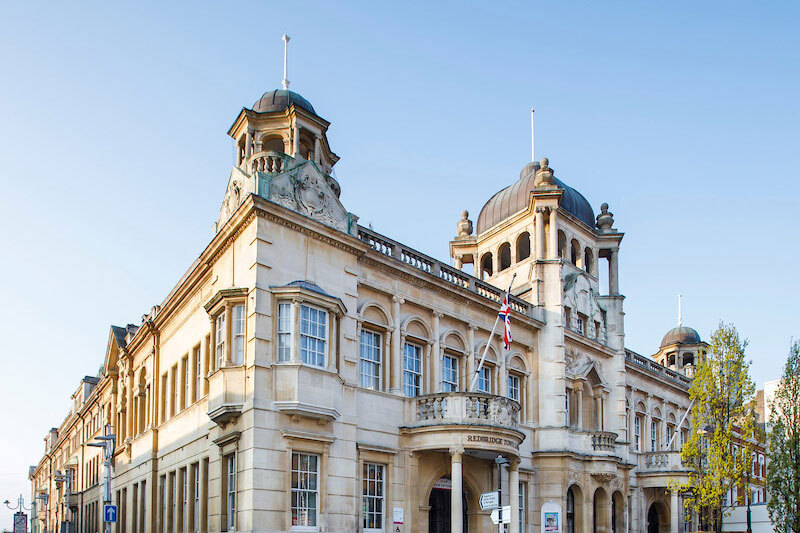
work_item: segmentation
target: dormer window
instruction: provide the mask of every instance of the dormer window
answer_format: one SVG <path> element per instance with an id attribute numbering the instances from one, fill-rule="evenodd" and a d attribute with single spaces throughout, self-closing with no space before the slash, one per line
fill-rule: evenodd
<path id="1" fill-rule="evenodd" d="M 211 334 L 211 343 L 214 348 L 214 358 L 217 368 L 222 368 L 228 366 L 239 366 L 245 364 L 246 332 L 246 301 L 247 289 L 242 288 L 220 290 L 205 306 L 212 322 Z"/>
<path id="2" fill-rule="evenodd" d="M 279 363 L 296 363 L 323 368 L 335 367 L 337 345 L 336 341 L 337 319 L 345 313 L 345 308 L 339 299 L 329 295 L 317 285 L 307 281 L 296 281 L 288 285 L 271 288 L 276 295 L 277 318 L 276 323 L 276 344 L 275 361 Z"/>
<path id="3" fill-rule="evenodd" d="M 583 314 L 578 313 L 575 322 L 575 329 L 579 334 L 584 335 L 585 335 L 585 318 Z"/>

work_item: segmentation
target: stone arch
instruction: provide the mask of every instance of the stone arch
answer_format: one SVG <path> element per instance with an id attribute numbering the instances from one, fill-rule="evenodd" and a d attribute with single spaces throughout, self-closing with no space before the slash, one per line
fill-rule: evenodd
<path id="1" fill-rule="evenodd" d="M 369 322 L 387 327 L 390 327 L 392 322 L 390 313 L 387 308 L 380 303 L 374 300 L 367 300 L 362 302 L 357 312 L 358 318 L 363 321 Z"/>
<path id="2" fill-rule="evenodd" d="M 481 256 L 480 265 L 480 277 L 482 280 L 493 275 L 493 256 L 491 252 L 486 252 Z"/>
<path id="3" fill-rule="evenodd" d="M 516 259 L 518 262 L 527 258 L 530 257 L 531 243 L 530 236 L 529 232 L 525 231 L 518 236 L 516 240 Z"/>
<path id="4" fill-rule="evenodd" d="M 261 151 L 269 151 L 282 153 L 286 153 L 286 143 L 284 137 L 278 133 L 270 132 L 261 136 Z"/>
<path id="5" fill-rule="evenodd" d="M 573 238 L 570 244 L 570 262 L 577 267 L 582 268 L 583 261 L 582 256 L 580 243 L 577 240 Z"/>
<path id="6" fill-rule="evenodd" d="M 513 369 L 525 374 L 529 374 L 527 363 L 523 355 L 517 352 L 513 352 L 509 357 L 507 365 L 509 369 Z"/>
<path id="7" fill-rule="evenodd" d="M 583 524 L 584 526 L 584 500 L 583 491 L 579 485 L 576 483 L 569 486 L 565 494 L 564 533 L 584 533 Z"/>
<path id="8" fill-rule="evenodd" d="M 422 490 L 419 491 L 419 505 L 422 507 L 428 506 L 429 499 L 435 483 L 440 479 L 450 477 L 449 454 L 441 454 L 444 458 L 439 467 L 429 471 L 430 473 L 419 486 Z M 462 467 L 462 487 L 467 496 L 465 500 L 467 509 L 474 510 L 480 508 L 479 501 L 481 490 L 481 484 L 474 474 L 474 470 Z M 462 461 L 464 460 L 464 456 L 462 456 Z"/>
<path id="9" fill-rule="evenodd" d="M 309 161 L 314 158 L 315 137 L 314 134 L 305 128 L 300 128 L 299 139 L 300 146 L 299 147 L 299 153 L 300 157 Z"/>
<path id="10" fill-rule="evenodd" d="M 454 329 L 451 329 L 444 332 L 440 337 L 443 347 L 462 353 L 467 353 L 467 343 L 462 334 L 458 331 Z"/>
<path id="11" fill-rule="evenodd" d="M 491 363 L 495 365 L 499 364 L 499 359 L 498 354 L 494 346 L 490 344 L 486 356 L 486 361 Z M 476 365 L 482 355 L 487 343 L 486 341 L 482 341 L 477 343 L 475 347 L 475 351 Z"/>
<path id="12" fill-rule="evenodd" d="M 594 255 L 592 251 L 588 246 L 584 250 L 583 267 L 586 272 L 593 275 L 595 274 L 595 268 Z"/>
<path id="13" fill-rule="evenodd" d="M 622 533 L 626 531 L 626 517 L 627 515 L 625 507 L 625 499 L 622 493 L 618 489 L 612 494 L 611 507 L 611 533 Z"/>
<path id="14" fill-rule="evenodd" d="M 654 500 L 647 506 L 647 510 L 645 518 L 645 533 L 668 533 L 670 524 L 669 508 L 661 500 Z"/>
<path id="15" fill-rule="evenodd" d="M 593 507 L 592 513 L 593 519 L 593 533 L 609 533 L 610 529 L 610 516 L 611 506 L 607 491 L 602 487 L 598 487 L 595 491 L 592 499 Z"/>
<path id="16" fill-rule="evenodd" d="M 418 315 L 411 315 L 404 320 L 401 327 L 405 335 L 427 341 L 432 339 L 433 335 L 431 330 L 427 323 Z"/>
<path id="17" fill-rule="evenodd" d="M 498 271 L 502 271 L 508 269 L 511 265 L 511 247 L 509 243 L 505 242 L 500 245 L 498 249 L 498 254 L 499 262 Z"/>
<path id="18" fill-rule="evenodd" d="M 558 230 L 558 258 L 568 259 L 567 240 L 566 235 L 563 230 Z"/>

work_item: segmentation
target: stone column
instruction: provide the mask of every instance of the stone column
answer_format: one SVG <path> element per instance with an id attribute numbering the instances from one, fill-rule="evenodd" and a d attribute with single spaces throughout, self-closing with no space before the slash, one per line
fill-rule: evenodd
<path id="1" fill-rule="evenodd" d="M 554 206 L 550 208 L 550 218 L 549 222 L 550 226 L 549 231 L 549 252 L 548 259 L 558 259 L 558 240 L 557 217 L 557 207 Z"/>
<path id="2" fill-rule="evenodd" d="M 679 529 L 679 519 L 678 515 L 679 511 L 678 500 L 678 493 L 675 489 L 670 492 L 670 533 L 678 533 Z"/>
<path id="3" fill-rule="evenodd" d="M 450 450 L 451 458 L 451 532 L 456 533 L 462 533 L 463 529 L 462 516 L 462 490 L 463 485 L 462 478 L 462 460 L 463 448 L 454 448 Z"/>
<path id="4" fill-rule="evenodd" d="M 386 331 L 383 349 L 383 363 L 385 370 L 385 380 L 382 384 L 382 390 L 388 390 L 393 379 L 393 370 L 391 362 L 392 334 L 393 329 L 391 328 Z"/>
<path id="5" fill-rule="evenodd" d="M 646 410 L 647 409 L 645 420 L 645 427 L 642 431 L 643 441 L 642 452 L 650 451 L 650 441 L 652 437 L 652 403 L 651 396 L 649 393 L 647 396 Z"/>
<path id="6" fill-rule="evenodd" d="M 596 421 L 596 429 L 600 431 L 603 430 L 602 409 L 603 405 L 602 404 L 602 396 L 599 390 L 595 397 Z"/>
<path id="7" fill-rule="evenodd" d="M 397 394 L 402 394 L 402 378 L 401 374 L 402 362 L 402 348 L 401 320 L 400 307 L 404 300 L 398 296 L 394 296 L 392 300 L 393 302 L 392 311 L 394 326 L 394 334 L 392 337 L 391 369 L 390 380 L 390 392 Z"/>
<path id="8" fill-rule="evenodd" d="M 252 131 L 248 129 L 246 133 L 245 150 L 245 160 L 249 160 L 252 154 L 252 140 L 253 136 Z"/>
<path id="9" fill-rule="evenodd" d="M 583 383 L 579 381 L 579 386 L 577 390 L 577 429 L 583 429 Z"/>
<path id="10" fill-rule="evenodd" d="M 519 505 L 519 473 L 518 468 L 519 464 L 519 460 L 512 460 L 509 465 L 509 499 L 511 514 L 511 521 L 508 528 L 509 533 L 521 533 L 519 530 L 519 514 L 520 510 Z"/>
<path id="11" fill-rule="evenodd" d="M 619 249 L 615 248 L 610 251 L 609 260 L 609 291 L 611 295 L 615 295 L 619 294 L 618 269 L 618 253 Z"/>
<path id="12" fill-rule="evenodd" d="M 433 341 L 431 357 L 432 375 L 433 382 L 430 392 L 434 393 L 442 391 L 442 360 L 441 345 L 439 335 L 440 318 L 443 316 L 440 312 L 436 311 L 432 312 L 433 332 Z"/>
<path id="13" fill-rule="evenodd" d="M 536 232 L 535 245 L 535 249 L 536 259 L 539 260 L 544 259 L 545 253 L 545 245 L 544 238 L 545 240 L 544 221 L 544 207 L 535 207 L 535 228 Z"/>
<path id="14" fill-rule="evenodd" d="M 292 363 L 298 363 L 301 361 L 299 348 L 300 316 L 300 302 L 294 298 L 291 303 L 292 315 L 292 341 L 290 349 L 290 359 Z M 227 316 L 226 318 L 226 327 L 227 325 Z M 221 366 L 225 366 L 223 362 Z"/>
<path id="15" fill-rule="evenodd" d="M 317 164 L 321 166 L 322 161 L 321 146 L 321 139 L 319 135 L 315 136 L 314 155 L 314 159 Z"/>
<path id="16" fill-rule="evenodd" d="M 299 127 L 295 121 L 293 132 L 293 158 L 300 158 L 300 131 Z"/>

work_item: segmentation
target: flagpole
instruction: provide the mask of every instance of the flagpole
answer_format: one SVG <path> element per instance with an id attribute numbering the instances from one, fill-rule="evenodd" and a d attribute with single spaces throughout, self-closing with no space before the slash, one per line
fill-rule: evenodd
<path id="1" fill-rule="evenodd" d="M 690 403 L 690 404 L 683 416 L 677 427 L 675 432 L 669 442 L 667 446 L 667 451 L 670 451 L 673 442 L 681 430 L 682 426 L 692 407 L 695 401 L 694 398 Z"/>
<path id="2" fill-rule="evenodd" d="M 499 321 L 499 314 L 498 314 L 495 321 L 491 331 L 478 366 L 475 371 L 471 384 L 467 392 L 472 392 L 476 383 L 481 370 L 485 361 L 489 346 L 490 345 L 496 330 L 497 325 Z M 516 273 L 514 273 L 506 294 L 510 297 L 510 292 L 513 285 L 514 280 L 516 276 Z"/>

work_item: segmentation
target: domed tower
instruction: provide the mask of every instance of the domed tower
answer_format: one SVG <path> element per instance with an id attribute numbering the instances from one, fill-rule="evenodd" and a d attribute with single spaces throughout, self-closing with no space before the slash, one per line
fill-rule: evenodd
<path id="1" fill-rule="evenodd" d="M 458 223 L 458 234 L 450 243 L 450 253 L 457 268 L 472 263 L 476 277 L 505 291 L 515 274 L 512 294 L 541 307 L 543 319 L 537 351 L 539 374 L 539 397 L 549 399 L 538 412 L 538 424 L 555 432 L 546 437 L 544 429 L 538 434 L 553 445 L 565 436 L 555 428 L 576 424 L 575 411 L 593 414 L 593 427 L 621 433 L 625 423 L 623 297 L 619 293 L 617 258 L 623 234 L 613 228 L 613 216 L 604 203 L 597 217 L 585 197 L 557 177 L 547 158 L 524 165 L 518 180 L 493 195 L 482 208 L 475 223 L 475 234 L 466 211 Z M 608 282 L 601 283 L 599 263 L 608 260 Z"/>
<path id="2" fill-rule="evenodd" d="M 693 377 L 698 358 L 707 350 L 708 344 L 702 341 L 698 332 L 690 327 L 681 325 L 671 329 L 663 337 L 658 351 L 653 357 L 658 363 L 671 369 L 682 373 L 688 377 Z"/>
<path id="3" fill-rule="evenodd" d="M 355 234 L 357 217 L 346 211 L 339 201 L 340 185 L 331 172 L 339 158 L 331 149 L 326 136 L 330 123 L 318 115 L 311 103 L 301 95 L 288 89 L 289 83 L 284 69 L 283 88 L 267 91 L 249 108 L 243 108 L 227 132 L 235 141 L 236 151 L 235 162 L 230 177 L 216 227 L 220 228 L 231 216 L 250 194 L 255 194 L 351 234 Z M 288 36 L 284 36 L 284 43 L 288 43 Z"/>

